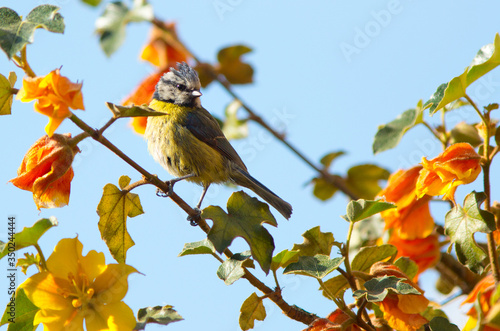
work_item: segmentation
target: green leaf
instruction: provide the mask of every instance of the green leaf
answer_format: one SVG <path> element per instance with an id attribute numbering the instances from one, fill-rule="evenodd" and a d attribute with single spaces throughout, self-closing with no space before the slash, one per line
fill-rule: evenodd
<path id="1" fill-rule="evenodd" d="M 350 201 L 347 207 L 347 214 L 342 216 L 346 221 L 351 222 L 357 222 L 367 218 L 381 212 L 389 209 L 396 208 L 396 205 L 387 202 L 379 201 L 375 201 L 360 199 L 355 201 Z"/>
<path id="2" fill-rule="evenodd" d="M 416 263 L 414 261 L 407 257 L 399 257 L 394 263 L 394 265 L 400 269 L 403 273 L 407 275 L 409 279 L 412 279 L 417 275 L 418 271 L 418 267 Z"/>
<path id="3" fill-rule="evenodd" d="M 376 133 L 372 147 L 374 155 L 384 151 L 396 147 L 399 143 L 406 132 L 418 124 L 422 123 L 423 114 L 422 103 L 422 99 L 418 103 L 416 108 L 407 110 L 401 114 L 394 120 L 384 125 L 379 126 L 377 133 Z"/>
<path id="4" fill-rule="evenodd" d="M 323 201 L 325 201 L 331 198 L 338 191 L 337 187 L 332 184 L 324 179 L 320 177 L 316 178 L 311 179 L 313 184 L 314 184 L 313 193 L 317 198 Z"/>
<path id="5" fill-rule="evenodd" d="M 450 143 L 452 144 L 464 142 L 468 143 L 475 147 L 479 146 L 483 142 L 478 132 L 477 128 L 473 125 L 468 124 L 464 122 L 460 122 L 452 129 L 450 133 L 451 135 L 451 139 Z"/>
<path id="6" fill-rule="evenodd" d="M 32 265 L 38 266 L 40 262 L 40 255 L 37 254 L 36 256 L 32 253 L 24 253 L 25 258 L 19 258 L 17 262 L 16 267 L 21 267 L 22 272 L 26 275 L 27 269 Z"/>
<path id="7" fill-rule="evenodd" d="M 208 238 L 214 245 L 217 251 L 221 253 L 228 247 L 236 237 L 242 237 L 249 244 L 252 256 L 258 262 L 265 273 L 269 272 L 274 246 L 274 241 L 272 237 L 262 224 L 266 223 L 277 227 L 277 222 L 269 210 L 269 206 L 255 198 L 252 198 L 242 191 L 239 191 L 232 194 L 228 201 L 227 206 L 228 213 L 218 206 L 209 206 L 202 211 L 202 217 L 213 220 L 213 226 L 208 234 Z"/>
<path id="8" fill-rule="evenodd" d="M 351 266 L 352 270 L 356 270 L 360 271 L 365 272 L 369 271 L 372 265 L 376 262 L 384 260 L 390 257 L 393 258 L 397 255 L 397 249 L 394 245 L 385 244 L 380 246 L 373 246 L 365 247 L 361 248 L 359 252 L 355 255 L 352 261 Z"/>
<path id="9" fill-rule="evenodd" d="M 185 244 L 182 250 L 179 254 L 178 256 L 194 255 L 201 254 L 214 254 L 215 252 L 215 248 L 211 242 L 207 239 L 204 239 L 204 240 L 196 242 L 188 243 Z"/>
<path id="10" fill-rule="evenodd" d="M 249 251 L 244 252 L 235 254 L 230 258 L 224 261 L 220 266 L 217 271 L 217 276 L 224 281 L 225 285 L 230 285 L 245 275 L 243 267 L 248 268 L 254 268 L 255 266 L 253 262 L 250 258 L 251 255 Z"/>
<path id="11" fill-rule="evenodd" d="M 45 29 L 51 32 L 59 33 L 63 33 L 65 28 L 63 17 L 58 13 L 59 7 L 51 5 L 42 5 L 35 8 L 27 15 L 24 21 L 16 12 L 9 8 L 5 7 L 0 8 L 0 47 L 7 55 L 9 59 L 19 52 L 29 43 L 33 43 L 34 39 L 34 33 L 36 29 L 41 28 Z"/>
<path id="12" fill-rule="evenodd" d="M 327 255 L 329 256 L 331 254 L 331 250 L 334 245 L 340 248 L 341 244 L 335 241 L 332 232 L 321 232 L 319 225 L 315 227 L 310 229 L 303 233 L 304 240 L 302 244 L 294 244 L 292 251 L 299 251 L 300 256 L 314 256 L 318 254 Z"/>
<path id="13" fill-rule="evenodd" d="M 339 157 L 346 154 L 344 151 L 339 151 L 335 152 L 332 152 L 328 154 L 327 154 L 321 158 L 320 162 L 324 167 L 325 170 L 329 169 L 329 168 L 334 160 Z"/>
<path id="14" fill-rule="evenodd" d="M 257 320 L 262 321 L 266 318 L 266 313 L 262 298 L 259 298 L 256 293 L 252 293 L 243 303 L 240 309 L 239 324 L 242 330 L 248 330 L 254 328 L 254 321 Z"/>
<path id="15" fill-rule="evenodd" d="M 281 268 L 286 268 L 290 263 L 297 262 L 299 257 L 300 256 L 298 251 L 290 251 L 286 249 L 285 249 L 273 257 L 270 269 L 273 271 L 277 271 L 278 268 L 283 267 Z"/>
<path id="16" fill-rule="evenodd" d="M 454 324 L 450 323 L 450 322 L 447 318 L 440 316 L 436 316 L 438 317 L 435 317 L 430 321 L 429 326 L 431 331 L 460 331 L 460 329 Z"/>
<path id="17" fill-rule="evenodd" d="M 392 276 L 383 276 L 381 277 L 377 277 L 370 280 L 365 283 L 364 286 L 367 290 L 358 290 L 354 292 L 353 296 L 357 299 L 365 296 L 368 302 L 380 302 L 384 300 L 387 295 L 391 292 L 398 294 L 404 295 L 409 294 L 421 294 L 418 290 L 408 283 L 404 283 L 405 279 Z"/>
<path id="18" fill-rule="evenodd" d="M 296 274 L 308 276 L 318 279 L 322 279 L 327 275 L 338 268 L 345 259 L 342 257 L 331 259 L 326 255 L 317 254 L 316 256 L 300 256 L 299 261 L 291 264 L 286 267 L 283 273 L 286 274 Z"/>
<path id="19" fill-rule="evenodd" d="M 25 227 L 22 231 L 15 234 L 14 236 L 15 250 L 19 250 L 23 248 L 37 244 L 38 240 L 47 230 L 54 226 L 58 225 L 57 219 L 55 217 L 51 217 L 38 220 L 32 227 Z M 0 244 L 0 259 L 7 255 L 11 250 L 9 252 L 9 247 L 12 247 L 11 242 Z"/>
<path id="20" fill-rule="evenodd" d="M 160 306 L 150 307 L 139 309 L 137 316 L 137 322 L 136 326 L 133 330 L 144 330 L 147 323 L 151 323 L 163 325 L 167 325 L 171 323 L 183 320 L 182 316 L 170 305 Z"/>
<path id="21" fill-rule="evenodd" d="M 111 56 L 121 45 L 125 38 L 126 30 L 126 25 L 131 22 L 151 21 L 154 18 L 153 7 L 144 0 L 134 0 L 132 8 L 130 9 L 122 2 L 112 2 L 107 5 L 104 12 L 96 21 L 96 31 L 100 36 L 100 45 L 107 56 Z"/>
<path id="22" fill-rule="evenodd" d="M 14 294 L 13 292 L 7 305 L 1 320 L 0 321 L 0 326 L 7 324 L 9 324 L 7 330 L 10 331 L 30 331 L 35 329 L 33 322 L 35 315 L 39 309 L 29 300 L 24 291 L 24 289 L 20 288 Z M 10 290 L 9 290 L 8 294 L 11 295 Z"/>
<path id="23" fill-rule="evenodd" d="M 376 196 L 382 189 L 379 184 L 379 181 L 388 179 L 390 175 L 389 171 L 376 165 L 370 164 L 365 164 L 351 167 L 347 173 L 346 183 L 351 190 L 360 198 L 371 200 L 375 198 Z"/>
<path id="24" fill-rule="evenodd" d="M 462 74 L 454 78 L 448 83 L 440 85 L 435 93 L 431 96 L 430 100 L 425 103 L 424 108 L 430 108 L 430 114 L 433 114 L 450 103 L 458 99 L 466 96 L 466 90 L 469 85 L 495 68 L 500 64 L 500 35 L 497 33 L 493 44 L 486 45 L 481 48 L 471 63 Z"/>
<path id="25" fill-rule="evenodd" d="M 241 56 L 252 51 L 252 49 L 246 46 L 242 45 L 236 45 L 221 49 L 218 53 L 217 57 L 219 63 L 218 72 L 224 75 L 228 81 L 232 84 L 247 84 L 253 82 L 253 68 L 248 64 L 241 61 Z"/>
<path id="26" fill-rule="evenodd" d="M 214 81 L 214 79 L 217 75 L 216 70 L 212 65 L 208 63 L 203 62 L 201 63 L 197 63 L 194 68 L 198 74 L 202 88 L 206 88 L 210 83 Z"/>
<path id="27" fill-rule="evenodd" d="M 15 72 L 10 72 L 8 79 L 4 76 L 0 74 L 0 115 L 11 115 L 11 110 L 13 99 L 14 92 L 13 91 L 14 85 L 17 79 Z"/>
<path id="28" fill-rule="evenodd" d="M 342 275 L 338 275 L 324 282 L 322 288 L 319 289 L 323 291 L 322 293 L 325 297 L 331 300 L 333 298 L 330 298 L 330 294 L 334 296 L 335 297 L 340 297 L 341 295 L 349 286 L 347 279 Z M 323 287 L 327 287 L 326 288 L 328 292 L 325 291 Z"/>
<path id="29" fill-rule="evenodd" d="M 457 205 L 445 215 L 445 234 L 449 236 L 451 243 L 455 243 L 457 257 L 460 262 L 476 273 L 481 273 L 483 269 L 481 262 L 486 258 L 486 254 L 476 243 L 474 237 L 474 233 L 479 232 L 489 233 L 496 230 L 495 218 L 493 214 L 479 208 L 482 203 L 486 199 L 486 195 L 482 192 L 478 193 L 474 191 L 467 195 L 464 201 L 464 207 Z"/>
<path id="30" fill-rule="evenodd" d="M 248 137 L 248 127 L 246 119 L 240 120 L 237 116 L 237 111 L 241 108 L 242 104 L 239 100 L 234 100 L 225 108 L 225 117 L 222 128 L 223 132 L 227 139 L 231 140 L 234 139 L 240 139 Z"/>
<path id="31" fill-rule="evenodd" d="M 96 7 L 101 3 L 101 0 L 83 0 L 81 1 L 91 6 Z"/>
<path id="32" fill-rule="evenodd" d="M 164 116 L 168 114 L 161 112 L 155 111 L 151 108 L 146 105 L 142 105 L 138 106 L 137 105 L 127 106 L 122 106 L 114 104 L 110 102 L 106 102 L 106 106 L 111 110 L 115 118 L 132 117 L 137 117 L 160 116 Z"/>
<path id="33" fill-rule="evenodd" d="M 98 224 L 99 229 L 102 238 L 106 243 L 113 257 L 117 261 L 121 263 L 125 263 L 127 250 L 135 244 L 127 231 L 126 223 L 127 217 L 134 217 L 144 213 L 138 195 L 126 191 L 122 191 L 113 184 L 106 184 L 103 190 L 103 194 L 97 208 L 97 212 L 100 218 Z M 126 185 L 130 182 L 130 178 L 126 176 L 122 176 L 119 180 L 120 186 Z"/>

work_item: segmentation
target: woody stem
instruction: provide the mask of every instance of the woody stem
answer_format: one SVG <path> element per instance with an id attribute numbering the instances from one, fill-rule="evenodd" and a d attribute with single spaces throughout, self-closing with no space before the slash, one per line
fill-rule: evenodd
<path id="1" fill-rule="evenodd" d="M 486 211 L 491 212 L 491 199 L 490 176 L 491 155 L 490 152 L 490 126 L 489 115 L 484 116 L 471 98 L 466 93 L 465 97 L 467 100 L 473 107 L 481 118 L 482 121 L 485 128 L 485 133 L 483 149 L 483 160 L 482 164 L 483 172 L 483 180 L 484 192 L 486 196 L 485 205 L 484 207 Z M 493 234 L 494 233 L 487 233 L 488 254 L 494 279 L 496 284 L 500 283 L 500 268 L 497 253 L 497 249 Z"/>

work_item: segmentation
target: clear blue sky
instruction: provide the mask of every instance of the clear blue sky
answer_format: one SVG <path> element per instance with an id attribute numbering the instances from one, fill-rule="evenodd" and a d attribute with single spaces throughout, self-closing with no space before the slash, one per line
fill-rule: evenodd
<path id="1" fill-rule="evenodd" d="M 255 50 L 245 57 L 255 68 L 255 85 L 236 87 L 236 92 L 274 126 L 285 131 L 290 142 L 316 162 L 327 152 L 343 150 L 349 153 L 335 162 L 334 172 L 344 174 L 351 166 L 364 163 L 375 163 L 393 171 L 415 165 L 424 156 L 433 157 L 440 153 L 440 146 L 422 126 L 408 133 L 397 149 L 373 156 L 370 148 L 378 125 L 388 122 L 407 109 L 415 106 L 419 99 L 427 100 L 439 85 L 462 73 L 481 46 L 492 42 L 500 27 L 498 20 L 500 5 L 497 1 L 335 1 L 231 1 L 227 0 L 153 1 L 156 17 L 177 22 L 179 37 L 203 60 L 214 61 L 219 48 L 243 42 Z M 130 289 L 124 301 L 136 312 L 141 307 L 171 304 L 186 320 L 169 326 L 168 330 L 191 330 L 201 326 L 208 330 L 237 330 L 240 305 L 255 290 L 243 279 L 228 287 L 216 277 L 217 261 L 207 256 L 176 257 L 185 243 L 204 239 L 204 233 L 186 223 L 186 215 L 171 200 L 156 198 L 153 186 L 137 189 L 146 213 L 128 221 L 129 231 L 136 244 L 128 253 L 127 262 L 144 274 L 129 276 Z M 98 216 L 95 211 L 105 183 L 115 183 L 123 173 L 138 181 L 140 174 L 89 138 L 80 144 L 82 152 L 75 161 L 70 205 L 66 208 L 37 211 L 30 194 L 5 183 L 14 176 L 25 152 L 42 134 L 48 118 L 33 111 L 33 105 L 14 101 L 13 116 L 2 116 L 0 137 L 3 142 L 0 203 L 4 225 L 8 215 L 16 215 L 18 231 L 41 218 L 55 215 L 60 223 L 40 240 L 47 257 L 59 239 L 78 235 L 86 252 L 91 249 L 106 252 L 107 262 L 113 261 L 97 229 Z M 47 1 L 60 7 L 66 24 L 65 35 L 59 35 L 40 30 L 35 33 L 35 44 L 28 47 L 28 57 L 35 72 L 41 76 L 62 65 L 62 74 L 74 81 L 82 81 L 86 111 L 76 111 L 77 115 L 93 127 L 99 127 L 109 119 L 110 113 L 103 104 L 107 101 L 119 103 L 153 68 L 137 59 L 148 35 L 149 27 L 146 23 L 129 25 L 125 44 L 109 59 L 101 52 L 94 30 L 94 21 L 103 11 L 103 5 L 96 9 L 76 1 Z M 339 194 L 325 204 L 314 198 L 307 183 L 315 174 L 310 168 L 258 126 L 250 125 L 251 138 L 233 143 L 253 175 L 294 206 L 294 214 L 289 222 L 277 215 L 279 228 L 267 227 L 274 237 L 277 252 L 302 242 L 302 233 L 318 224 L 323 231 L 333 232 L 337 240 L 345 241 L 347 225 L 339 216 L 345 213 L 347 199 Z M 297 276 L 284 276 L 279 278 L 285 300 L 324 317 L 337 307 L 321 296 L 316 280 Z M 171 177 L 148 154 L 144 140 L 130 130 L 126 120 L 118 122 L 105 132 L 108 138 L 142 166 L 166 180 Z M 480 106 L 499 101 L 500 70 L 496 70 L 471 86 L 470 93 Z M 300 330 L 306 327 L 285 317 L 274 304 L 266 303 L 268 318 L 257 326 L 258 330 Z M 202 105 L 220 117 L 230 99 L 221 88 L 214 84 L 203 91 Z M 233 190 L 225 187 L 212 187 L 203 205 L 215 204 L 224 206 Z M 179 183 L 175 191 L 188 202 L 195 204 L 202 188 L 189 183 Z M 3 0 L 2 4 L 24 16 L 42 1 Z M 477 122 L 471 108 L 450 114 L 451 125 L 462 121 Z M 422 278 L 422 285 L 432 300 L 442 300 L 432 289 L 437 275 L 431 272 Z M 14 69 L 18 75 L 18 88 L 23 74 L 0 53 L 0 71 L 4 76 Z M 66 121 L 56 132 L 80 133 L 71 122 Z M 246 250 L 248 245 L 238 238 L 230 248 L 235 252 Z M 254 273 L 271 288 L 275 282 L 257 269 Z M 458 202 L 474 188 L 482 189 L 472 185 L 457 191 Z M 436 221 L 443 223 L 443 210 L 432 208 Z M 231 10 L 218 13 L 216 4 L 225 3 Z M 498 161 L 492 172 L 493 183 L 498 183 Z M 7 296 L 0 283 L 0 302 L 7 302 Z M 0 229 L 0 240 L 6 240 L 7 225 Z M 493 200 L 499 200 L 498 186 L 493 188 Z M 457 303 L 446 309 L 455 316 Z M 148 331 L 161 328 L 149 325 Z M 19 270 L 19 283 L 24 280 Z"/>

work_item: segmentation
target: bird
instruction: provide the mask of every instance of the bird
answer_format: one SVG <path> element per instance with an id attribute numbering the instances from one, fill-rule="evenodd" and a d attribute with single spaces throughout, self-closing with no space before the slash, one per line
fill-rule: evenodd
<path id="1" fill-rule="evenodd" d="M 165 116 L 149 116 L 144 136 L 147 141 L 148 150 L 154 159 L 172 175 L 177 177 L 169 181 L 170 189 L 176 181 L 185 180 L 201 185 L 203 190 L 196 208 L 199 212 L 204 197 L 211 184 L 233 183 L 251 190 L 272 206 L 288 220 L 292 213 L 292 206 L 278 196 L 249 174 L 248 170 L 240 157 L 225 136 L 218 122 L 201 104 L 201 85 L 197 72 L 186 63 L 177 63 L 177 69 L 172 68 L 159 79 L 149 106 L 152 110 L 165 113 Z"/>

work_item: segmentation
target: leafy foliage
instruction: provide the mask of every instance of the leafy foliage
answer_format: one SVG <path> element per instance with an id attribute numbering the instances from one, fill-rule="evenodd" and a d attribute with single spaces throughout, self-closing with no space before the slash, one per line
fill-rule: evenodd
<path id="1" fill-rule="evenodd" d="M 209 206 L 202 211 L 202 217 L 213 220 L 213 226 L 208 234 L 208 238 L 213 244 L 217 251 L 221 253 L 227 248 L 236 237 L 242 237 L 249 244 L 252 256 L 260 265 L 263 271 L 268 274 L 272 258 L 272 253 L 274 249 L 274 240 L 267 230 L 262 225 L 264 222 L 273 226 L 277 226 L 276 220 L 270 212 L 267 204 L 261 202 L 257 199 L 249 196 L 241 190 L 232 194 L 227 203 L 227 213 L 221 208 L 217 206 Z"/>
<path id="2" fill-rule="evenodd" d="M 292 251 L 298 251 L 300 256 L 314 256 L 318 254 L 326 255 L 330 255 L 332 247 L 335 246 L 340 247 L 340 243 L 336 242 L 331 232 L 321 232 L 320 227 L 318 226 L 309 230 L 302 234 L 304 238 L 304 242 L 301 244 L 294 244 Z"/>
<path id="3" fill-rule="evenodd" d="M 298 261 L 299 262 L 292 263 L 285 268 L 284 274 L 297 274 L 312 277 L 318 279 L 322 279 L 330 273 L 338 268 L 342 262 L 343 262 L 344 258 L 338 258 L 330 259 L 329 256 L 318 254 L 314 256 L 301 256 Z"/>
<path id="4" fill-rule="evenodd" d="M 361 199 L 355 201 L 350 201 L 347 207 L 347 214 L 342 216 L 346 221 L 351 222 L 357 222 L 367 218 L 383 211 L 396 207 L 394 204 L 386 202 L 380 201 L 373 201 Z"/>
<path id="5" fill-rule="evenodd" d="M 183 320 L 182 316 L 178 314 L 178 312 L 172 308 L 174 306 L 167 305 L 165 306 L 159 306 L 143 308 L 138 310 L 137 317 L 137 322 L 135 330 L 145 330 L 146 324 L 151 323 L 163 325 L 167 325 L 171 323 Z"/>
<path id="6" fill-rule="evenodd" d="M 405 282 L 405 279 L 400 278 L 393 276 L 383 276 L 381 277 L 373 278 L 364 284 L 365 290 L 359 290 L 355 291 L 353 295 L 357 298 L 366 297 L 368 302 L 379 302 L 383 301 L 390 292 L 403 295 L 410 294 L 415 294 L 417 295 L 421 293 L 411 285 Z"/>
<path id="7" fill-rule="evenodd" d="M 217 276 L 224 281 L 226 285 L 230 285 L 245 275 L 245 270 L 242 268 L 255 268 L 253 261 L 250 259 L 251 255 L 249 251 L 248 251 L 237 254 L 235 254 L 230 258 L 224 261 L 220 266 L 217 271 Z"/>
<path id="8" fill-rule="evenodd" d="M 33 322 L 35 315 L 40 309 L 31 302 L 26 295 L 23 289 L 18 289 L 14 295 L 12 295 L 10 300 L 2 317 L 0 321 L 0 326 L 8 324 L 8 331 L 21 331 L 34 330 L 35 328 Z M 15 322 L 10 324 L 9 319 L 13 319 Z M 11 309 L 13 303 L 14 309 Z"/>
<path id="9" fill-rule="evenodd" d="M 103 14 L 96 22 L 96 31 L 100 36 L 100 45 L 107 56 L 111 56 L 121 45 L 125 39 L 126 27 L 129 22 L 138 22 L 152 20 L 153 18 L 153 7 L 144 0 L 134 0 L 132 8 L 128 8 L 123 2 L 112 2 L 107 5 Z"/>
<path id="10" fill-rule="evenodd" d="M 263 300 L 256 295 L 256 293 L 252 293 L 243 303 L 240 310 L 241 313 L 239 319 L 239 324 L 242 330 L 248 330 L 254 328 L 254 323 L 256 319 L 262 321 L 266 318 L 266 313 L 265 308 L 263 304 Z"/>
<path id="11" fill-rule="evenodd" d="M 59 33 L 63 33 L 65 28 L 63 17 L 58 13 L 59 9 L 57 6 L 49 5 L 40 5 L 31 11 L 24 20 L 14 11 L 6 7 L 0 8 L 0 47 L 7 55 L 9 59 L 19 52 L 29 43 L 33 43 L 34 39 L 34 33 L 36 29 L 41 28 L 45 29 L 51 32 Z"/>
<path id="12" fill-rule="evenodd" d="M 460 262 L 469 267 L 472 271 L 480 273 L 483 269 L 481 262 L 486 258 L 486 254 L 476 243 L 474 237 L 474 233 L 479 232 L 489 233 L 495 230 L 496 226 L 494 216 L 490 213 L 479 208 L 486 198 L 484 193 L 472 192 L 466 196 L 463 207 L 457 205 L 446 214 L 445 222 L 446 234 L 450 236 L 451 243 L 455 243 L 457 256 Z"/>
<path id="13" fill-rule="evenodd" d="M 376 154 L 386 150 L 391 149 L 397 146 L 406 132 L 422 122 L 423 115 L 422 100 L 420 100 L 415 108 L 410 109 L 402 113 L 394 120 L 386 124 L 379 127 L 374 139 L 373 146 L 373 153 Z"/>
<path id="14" fill-rule="evenodd" d="M 23 248 L 35 245 L 39 242 L 38 241 L 45 232 L 54 226 L 59 225 L 55 217 L 51 217 L 38 220 L 32 227 L 26 227 L 20 232 L 15 234 L 14 239 L 15 246 L 15 250 L 19 250 Z M 0 259 L 6 256 L 9 252 L 9 245 L 5 243 L 0 243 Z"/>
<path id="15" fill-rule="evenodd" d="M 102 197 L 97 208 L 97 212 L 99 216 L 99 221 L 98 226 L 101 233 L 101 236 L 106 243 L 113 257 L 119 262 L 125 262 L 127 250 L 134 245 L 133 241 L 127 230 L 126 223 L 127 217 L 134 217 L 144 213 L 138 195 L 122 190 L 130 183 L 130 179 L 127 175 L 119 178 L 120 189 L 112 184 L 108 184 L 104 187 Z"/>
<path id="16" fill-rule="evenodd" d="M 8 78 L 0 74 L 0 115 L 7 115 L 11 114 L 11 109 L 13 98 L 14 93 L 13 88 L 17 78 L 16 74 L 14 72 L 10 72 Z"/>

